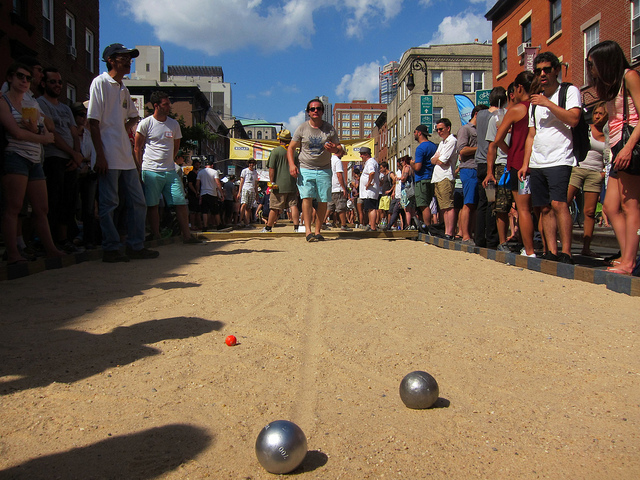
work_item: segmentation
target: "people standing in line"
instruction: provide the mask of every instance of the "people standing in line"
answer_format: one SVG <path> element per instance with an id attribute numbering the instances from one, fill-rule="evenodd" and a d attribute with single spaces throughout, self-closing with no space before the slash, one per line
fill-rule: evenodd
<path id="1" fill-rule="evenodd" d="M 246 228 L 256 228 L 252 226 L 253 209 L 258 193 L 258 175 L 256 169 L 256 163 L 255 159 L 248 159 L 247 167 L 242 170 L 240 176 L 240 183 L 238 195 L 241 204 L 240 215 L 240 225 Z"/>
<path id="2" fill-rule="evenodd" d="M 526 71 L 517 75 L 514 81 L 514 104 L 508 109 L 502 122 L 498 129 L 495 140 L 496 146 L 507 154 L 507 160 L 506 169 L 509 175 L 508 186 L 514 197 L 518 215 L 518 225 L 523 245 L 520 254 L 535 258 L 533 238 L 534 230 L 534 224 L 532 215 L 531 194 L 529 183 L 530 176 L 528 174 L 519 178 L 519 171 L 523 168 L 525 144 L 529 134 L 529 119 L 530 91 L 534 77 L 533 73 Z M 492 168 L 488 168 L 487 176 L 485 182 L 496 181 Z M 511 131 L 510 145 L 506 144 L 509 131 Z"/>
<path id="3" fill-rule="evenodd" d="M 180 126 L 176 120 L 170 117 L 171 111 L 171 102 L 167 92 L 157 91 L 151 94 L 150 101 L 154 110 L 153 114 L 143 119 L 138 125 L 135 138 L 135 154 L 138 162 L 141 166 L 141 171 L 147 207 L 147 215 L 151 232 L 155 238 L 160 239 L 160 230 L 159 203 L 162 196 L 166 205 L 175 207 L 176 215 L 184 244 L 202 243 L 191 234 L 189 226 L 188 209 L 182 179 L 177 173 L 175 159 L 179 151 L 180 141 L 182 137 Z"/>
<path id="4" fill-rule="evenodd" d="M 597 205 L 605 175 L 603 155 L 605 146 L 605 135 L 603 129 L 608 120 L 605 102 L 597 102 L 592 111 L 593 124 L 589 128 L 590 140 L 590 149 L 586 157 L 579 165 L 573 167 L 569 183 L 567 199 L 569 205 L 574 199 L 581 188 L 583 192 L 583 207 L 584 221 L 583 246 L 581 255 L 597 258 L 597 254 L 591 251 L 590 247 L 595 225 L 595 216 Z"/>
<path id="5" fill-rule="evenodd" d="M 415 159 L 411 159 L 409 163 L 413 171 L 415 183 L 415 199 L 419 220 L 418 229 L 423 233 L 428 233 L 427 228 L 431 223 L 431 211 L 430 207 L 434 194 L 434 186 L 431 182 L 434 166 L 431 162 L 431 158 L 435 154 L 437 147 L 434 143 L 429 140 L 429 132 L 426 126 L 421 124 L 416 127 L 414 131 L 414 138 L 419 144 L 415 151 Z"/>
<path id="6" fill-rule="evenodd" d="M 285 129 L 278 133 L 278 138 L 280 145 L 271 151 L 267 164 L 269 171 L 269 178 L 271 183 L 270 202 L 270 211 L 263 232 L 271 232 L 273 227 L 283 210 L 290 209 L 294 226 L 294 232 L 298 232 L 299 224 L 298 196 L 295 178 L 291 176 L 287 157 L 287 149 L 292 139 L 291 132 Z"/>
<path id="7" fill-rule="evenodd" d="M 478 182 L 475 155 L 477 148 L 477 134 L 476 125 L 478 112 L 484 109 L 489 108 L 484 105 L 478 105 L 472 110 L 471 117 L 468 123 L 462 126 L 457 133 L 457 150 L 460 160 L 456 172 L 459 176 L 463 186 L 463 192 L 464 198 L 459 220 L 461 238 L 464 244 L 474 245 L 473 236 L 475 220 L 475 212 L 478 201 Z"/>
<path id="8" fill-rule="evenodd" d="M 105 47 L 102 58 L 106 63 L 108 71 L 95 78 L 91 84 L 88 111 L 89 124 L 96 155 L 96 171 L 99 175 L 99 211 L 102 234 L 103 261 L 108 263 L 127 262 L 131 259 L 150 259 L 159 257 L 159 252 L 144 247 L 145 233 L 146 205 L 138 171 L 140 167 L 134 159 L 128 132 L 132 130 L 139 120 L 138 112 L 123 81 L 123 77 L 130 73 L 132 59 L 139 55 L 138 49 L 129 49 L 118 42 Z M 114 213 L 120 203 L 119 190 L 124 189 L 124 196 L 127 208 L 127 227 L 126 250 L 124 254 L 120 252 L 121 245 L 120 234 L 114 221 Z"/>
<path id="9" fill-rule="evenodd" d="M 371 155 L 371 149 L 368 147 L 361 147 L 359 153 L 364 165 L 360 180 L 359 195 L 363 200 L 363 205 L 364 217 L 369 223 L 365 229 L 367 231 L 377 231 L 377 212 L 379 192 L 379 166 L 377 161 Z"/>
<path id="10" fill-rule="evenodd" d="M 332 198 L 327 207 L 327 223 L 332 212 L 337 215 L 340 225 L 341 231 L 351 231 L 352 229 L 347 226 L 347 201 L 349 198 L 349 192 L 346 185 L 345 178 L 345 174 L 341 158 L 345 155 L 342 151 L 337 154 L 332 156 L 331 160 L 332 172 Z"/>
<path id="11" fill-rule="evenodd" d="M 305 227 L 306 241 L 312 242 L 325 240 L 321 234 L 322 222 L 325 217 L 327 205 L 331 198 L 331 154 L 336 154 L 344 151 L 341 145 L 336 131 L 333 126 L 322 119 L 324 111 L 324 104 L 318 99 L 313 99 L 307 103 L 306 111 L 310 119 L 297 128 L 289 145 L 287 155 L 291 175 L 296 178 L 302 204 L 302 214 Z M 311 230 L 311 225 L 313 214 L 313 199 L 317 200 L 317 220 L 315 224 L 315 234 Z M 299 162 L 299 168 L 295 162 L 295 152 L 300 147 Z"/>
<path id="12" fill-rule="evenodd" d="M 610 172 L 604 204 L 604 210 L 613 228 L 620 246 L 621 256 L 609 270 L 615 273 L 630 274 L 635 270 L 638 250 L 640 222 L 640 172 L 628 170 L 632 157 L 632 152 L 640 139 L 640 122 L 638 122 L 638 110 L 640 106 L 640 77 L 636 71 L 632 69 L 622 49 L 616 42 L 608 40 L 600 43 L 591 48 L 587 57 L 587 71 L 590 85 L 594 87 L 600 99 L 607 102 L 607 108 L 609 119 L 609 140 L 611 151 L 612 167 Z M 630 137 L 624 142 L 621 137 L 626 117 L 627 122 L 632 129 Z"/>
<path id="13" fill-rule="evenodd" d="M 580 90 L 571 84 L 566 91 L 566 104 L 564 109 L 559 106 L 560 84 L 557 79 L 561 69 L 561 65 L 557 57 L 551 52 L 543 52 L 534 59 L 534 72 L 542 88 L 542 92 L 530 95 L 529 131 L 525 146 L 524 163 L 518 174 L 521 181 L 529 171 L 533 209 L 540 215 L 547 247 L 546 259 L 573 264 L 571 252 L 572 234 L 572 221 L 567 202 L 567 193 L 572 167 L 577 163 L 573 151 L 573 136 L 570 128 L 577 126 L 580 118 L 582 106 Z M 559 233 L 562 249 L 558 253 L 556 232 Z"/>
<path id="14" fill-rule="evenodd" d="M 441 137 L 441 141 L 438 145 L 436 152 L 431 159 L 434 166 L 432 181 L 434 185 L 434 191 L 438 206 L 442 214 L 445 226 L 445 239 L 453 240 L 455 233 L 455 221 L 454 198 L 455 181 L 453 173 L 457 158 L 456 139 L 451 133 L 451 121 L 447 118 L 441 118 L 435 126 L 437 134 Z"/>
<path id="15" fill-rule="evenodd" d="M 26 194 L 32 206 L 32 218 L 48 257 L 57 257 L 65 255 L 54 245 L 47 217 L 48 207 L 46 182 L 41 160 L 42 154 L 42 145 L 54 143 L 54 135 L 46 129 L 43 123 L 43 114 L 37 102 L 31 97 L 24 98 L 31 87 L 32 73 L 31 68 L 24 64 L 14 63 L 7 69 L 8 92 L 3 94 L 0 103 L 0 122 L 5 131 L 7 144 L 4 153 L 2 184 L 2 190 L 4 197 L 4 211 L 2 217 L 2 230 L 6 248 L 8 265 L 23 263 L 27 261 L 18 248 L 18 218 Z"/>
<path id="16" fill-rule="evenodd" d="M 503 116 L 507 101 L 506 90 L 500 86 L 492 88 L 489 97 L 489 109 L 478 111 L 476 124 L 477 140 L 477 147 L 474 158 L 476 165 L 478 188 L 478 201 L 476 210 L 475 231 L 475 244 L 480 247 L 494 249 L 500 244 L 495 217 L 493 213 L 495 205 L 495 200 L 489 201 L 485 190 L 481 186 L 487 174 L 487 154 L 491 142 L 486 139 L 490 120 L 499 114 Z"/>

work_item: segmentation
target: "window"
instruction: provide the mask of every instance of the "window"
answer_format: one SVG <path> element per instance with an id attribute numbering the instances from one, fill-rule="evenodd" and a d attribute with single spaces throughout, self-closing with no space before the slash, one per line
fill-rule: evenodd
<path id="1" fill-rule="evenodd" d="M 483 89 L 483 71 L 462 71 L 462 83 L 463 81 L 462 89 L 463 93 L 471 93 Z"/>
<path id="2" fill-rule="evenodd" d="M 256 138 L 258 139 L 262 139 L 262 131 L 258 131 L 257 134 Z"/>
<path id="3" fill-rule="evenodd" d="M 342 136 L 344 137 L 349 136 L 350 132 L 349 130 L 342 130 Z"/>
<path id="4" fill-rule="evenodd" d="M 248 131 L 247 134 L 250 139 L 252 138 L 252 132 L 250 131 Z"/>
<path id="5" fill-rule="evenodd" d="M 368 121 L 365 121 L 364 123 L 364 127 L 367 128 L 371 128 L 372 126 L 372 122 Z"/>
<path id="6" fill-rule="evenodd" d="M 352 115 L 352 119 L 360 119 L 360 114 L 358 113 L 353 113 Z"/>
<path id="7" fill-rule="evenodd" d="M 364 114 L 364 120 L 372 120 L 372 114 Z"/>
<path id="8" fill-rule="evenodd" d="M 521 25 L 522 31 L 522 43 L 523 43 L 531 44 L 531 18 L 529 18 Z"/>
<path id="9" fill-rule="evenodd" d="M 360 134 L 359 130 L 352 130 L 351 132 L 351 136 L 358 138 Z"/>
<path id="10" fill-rule="evenodd" d="M 499 71 L 500 73 L 508 71 L 507 70 L 507 38 L 500 43 L 499 44 Z"/>
<path id="11" fill-rule="evenodd" d="M 436 71 L 432 70 L 431 72 L 432 82 L 431 89 L 433 93 L 442 93 L 443 73 L 442 71 Z"/>
<path id="12" fill-rule="evenodd" d="M 76 103 L 76 88 L 73 84 L 67 83 L 67 100 L 72 103 Z"/>
<path id="13" fill-rule="evenodd" d="M 67 12 L 66 15 L 66 27 L 67 49 L 67 53 L 75 58 L 77 55 L 76 51 L 75 30 L 75 17 Z"/>
<path id="14" fill-rule="evenodd" d="M 442 107 L 433 107 L 432 111 L 433 115 L 433 119 L 432 132 L 435 132 L 435 127 L 442 117 L 443 109 Z"/>
<path id="15" fill-rule="evenodd" d="M 584 31 L 585 50 L 584 53 L 585 53 L 584 57 L 586 58 L 589 50 L 594 46 L 599 43 L 599 22 L 597 22 L 592 25 L 586 29 Z"/>
<path id="16" fill-rule="evenodd" d="M 342 127 L 349 127 L 351 126 L 350 122 L 344 122 L 344 120 L 342 123 Z"/>
<path id="17" fill-rule="evenodd" d="M 352 128 L 360 127 L 360 122 L 358 121 L 353 121 L 352 124 Z"/>
<path id="18" fill-rule="evenodd" d="M 150 64 L 147 63 L 145 66 L 145 68 L 146 72 L 150 72 Z"/>
<path id="19" fill-rule="evenodd" d="M 346 120 L 350 119 L 350 114 L 346 113 L 342 113 L 341 116 L 342 119 L 348 119 Z"/>
<path id="20" fill-rule="evenodd" d="M 369 137 L 371 134 L 371 130 L 364 130 L 364 135 L 365 137 Z"/>
<path id="21" fill-rule="evenodd" d="M 550 37 L 561 31 L 562 27 L 561 16 L 561 0 L 550 0 Z"/>
<path id="22" fill-rule="evenodd" d="M 53 0 L 43 0 L 42 5 L 43 27 L 43 38 L 51 43 L 54 43 L 53 20 Z"/>
<path id="23" fill-rule="evenodd" d="M 631 56 L 633 60 L 640 56 L 640 0 L 632 0 L 632 19 L 631 26 L 632 30 L 631 51 Z"/>
<path id="24" fill-rule="evenodd" d="M 94 73 L 94 33 L 87 29 L 85 33 L 85 40 L 86 62 L 86 67 L 90 72 Z"/>
<path id="25" fill-rule="evenodd" d="M 13 4 L 12 13 L 13 13 L 19 17 L 26 20 L 27 18 L 27 0 L 13 0 Z"/>

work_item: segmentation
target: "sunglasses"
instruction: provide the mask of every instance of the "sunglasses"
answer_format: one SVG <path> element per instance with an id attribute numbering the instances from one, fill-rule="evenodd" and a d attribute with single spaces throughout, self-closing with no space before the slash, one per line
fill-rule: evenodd
<path id="1" fill-rule="evenodd" d="M 437 133 L 438 132 L 445 131 L 445 128 L 443 127 L 441 128 L 436 128 Z"/>
<path id="2" fill-rule="evenodd" d="M 63 84 L 62 80 L 52 79 L 48 80 L 47 79 L 47 83 L 54 85 L 55 84 L 61 85 Z"/>
<path id="3" fill-rule="evenodd" d="M 324 111 L 324 108 L 322 107 L 309 107 L 308 111 L 311 112 L 320 111 Z"/>
<path id="4" fill-rule="evenodd" d="M 15 75 L 18 80 L 26 80 L 27 82 L 31 82 L 33 77 L 30 75 L 25 74 L 21 72 L 16 72 Z"/>
<path id="5" fill-rule="evenodd" d="M 541 68 L 536 68 L 534 69 L 534 73 L 537 77 L 538 76 L 544 71 L 544 73 L 548 75 L 549 74 L 553 72 L 554 68 L 550 66 Z"/>

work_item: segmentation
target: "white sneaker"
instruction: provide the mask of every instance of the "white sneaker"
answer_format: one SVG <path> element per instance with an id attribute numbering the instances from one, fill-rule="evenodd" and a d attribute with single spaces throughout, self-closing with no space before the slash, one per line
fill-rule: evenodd
<path id="1" fill-rule="evenodd" d="M 523 247 L 520 252 L 520 255 L 523 256 L 531 258 L 536 258 L 536 254 L 534 253 L 530 255 L 528 255 L 527 256 L 526 251 Z"/>
<path id="2" fill-rule="evenodd" d="M 266 228 L 268 227 L 264 227 L 261 231 L 261 233 L 272 233 L 272 230 L 268 229 Z"/>

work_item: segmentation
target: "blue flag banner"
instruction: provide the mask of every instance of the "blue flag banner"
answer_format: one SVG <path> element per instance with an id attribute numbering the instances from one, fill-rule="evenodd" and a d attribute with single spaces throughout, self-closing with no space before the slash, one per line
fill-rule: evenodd
<path id="1" fill-rule="evenodd" d="M 467 124 L 471 118 L 471 112 L 475 106 L 472 100 L 470 100 L 467 96 L 460 94 L 456 94 L 454 95 L 459 112 L 462 126 L 463 125 Z"/>

